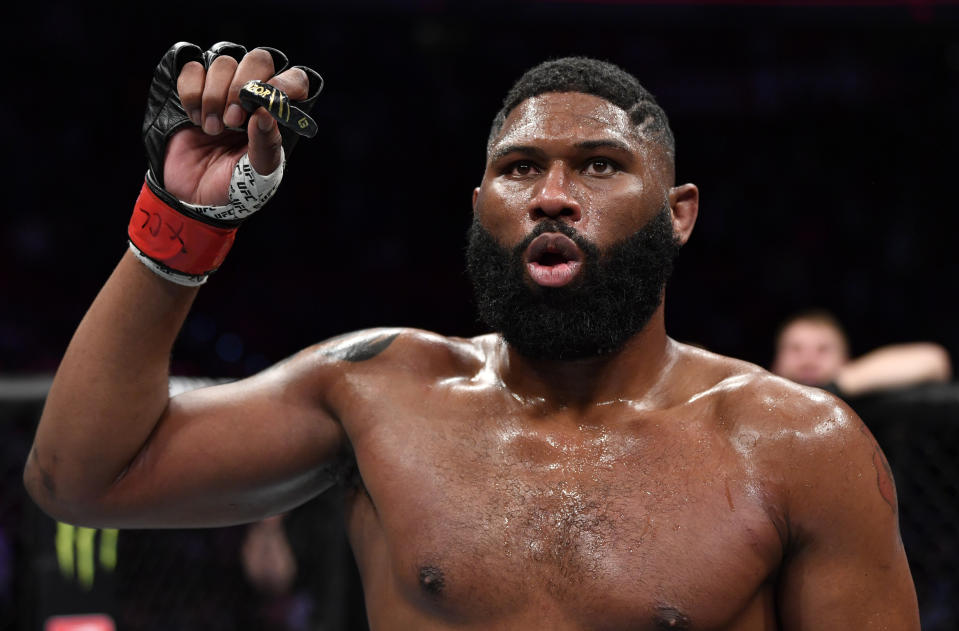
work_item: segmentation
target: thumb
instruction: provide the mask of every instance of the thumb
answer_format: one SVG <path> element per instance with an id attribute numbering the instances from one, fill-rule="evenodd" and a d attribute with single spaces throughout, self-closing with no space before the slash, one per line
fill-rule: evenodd
<path id="1" fill-rule="evenodd" d="M 247 127 L 247 131 L 249 144 L 248 151 L 250 163 L 256 172 L 262 175 L 268 175 L 272 173 L 279 167 L 282 156 L 282 138 L 276 122 L 268 112 L 261 107 L 256 110 L 252 116 Z"/>

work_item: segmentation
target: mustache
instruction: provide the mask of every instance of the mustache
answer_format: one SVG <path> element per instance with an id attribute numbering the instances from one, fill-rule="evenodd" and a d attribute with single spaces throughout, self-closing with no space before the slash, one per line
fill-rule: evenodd
<path id="1" fill-rule="evenodd" d="M 539 222 L 533 229 L 518 245 L 514 247 L 512 253 L 514 257 L 521 260 L 524 252 L 537 237 L 548 232 L 559 233 L 571 239 L 580 249 L 584 253 L 586 260 L 593 260 L 599 257 L 600 251 L 598 246 L 567 224 L 553 219 L 546 219 Z"/>

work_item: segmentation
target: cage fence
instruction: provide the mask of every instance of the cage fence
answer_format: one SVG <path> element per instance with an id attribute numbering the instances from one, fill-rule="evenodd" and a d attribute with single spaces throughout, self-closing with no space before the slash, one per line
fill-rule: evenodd
<path id="1" fill-rule="evenodd" d="M 0 630 L 36 630 L 57 616 L 103 612 L 122 631 L 198 630 L 211 631 L 230 630 L 349 631 L 366 628 L 360 583 L 342 526 L 343 496 L 333 489 L 283 517 L 282 527 L 296 566 L 295 580 L 283 591 L 259 586 L 243 566 L 243 548 L 252 531 L 246 526 L 206 529 L 135 530 L 112 531 L 77 528 L 56 522 L 38 510 L 22 489 L 22 472 L 49 383 L 49 377 L 7 377 L 0 380 L 0 448 L 3 483 L 0 487 Z M 900 526 L 918 594 L 924 631 L 953 631 L 959 624 L 959 383 L 919 386 L 848 401 L 872 430 L 887 455 L 896 480 L 900 507 Z M 215 380 L 173 378 L 171 393 L 211 384 Z"/>

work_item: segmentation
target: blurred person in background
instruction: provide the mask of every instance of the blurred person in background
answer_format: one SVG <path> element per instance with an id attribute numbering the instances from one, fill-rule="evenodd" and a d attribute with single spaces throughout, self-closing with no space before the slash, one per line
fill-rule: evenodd
<path id="1" fill-rule="evenodd" d="M 854 359 L 850 355 L 848 336 L 834 314 L 824 309 L 810 309 L 790 316 L 780 327 L 776 337 L 775 354 L 771 369 L 773 373 L 804 385 L 820 387 L 844 397 L 855 397 L 879 390 L 890 389 L 932 382 L 945 382 L 951 380 L 952 368 L 949 353 L 940 345 L 930 342 L 918 342 L 883 346 Z"/>
<path id="2" fill-rule="evenodd" d="M 369 628 L 363 610 L 362 591 L 342 525 L 345 504 L 342 490 L 331 490 L 288 512 L 268 517 L 247 526 L 240 552 L 243 572 L 256 595 L 255 609 L 257 618 L 252 628 L 274 631 L 325 631 Z"/>

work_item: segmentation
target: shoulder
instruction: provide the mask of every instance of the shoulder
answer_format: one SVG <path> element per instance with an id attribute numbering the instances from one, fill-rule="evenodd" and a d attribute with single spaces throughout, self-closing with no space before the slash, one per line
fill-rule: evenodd
<path id="1" fill-rule="evenodd" d="M 249 393 L 257 393 L 274 400 L 295 400 L 309 402 L 339 417 L 340 413 L 375 392 L 415 392 L 420 387 L 426 387 L 448 378 L 478 372 L 483 363 L 483 354 L 473 340 L 448 337 L 418 329 L 397 327 L 359 330 L 331 338 L 307 347 L 256 375 L 242 382 Z"/>
<path id="2" fill-rule="evenodd" d="M 832 443 L 841 443 L 845 434 L 858 435 L 867 430 L 858 417 L 841 399 L 822 389 L 804 386 L 777 376 L 754 364 L 691 347 L 683 347 L 680 361 L 689 362 L 691 370 L 703 377 L 690 397 L 689 402 L 701 400 L 709 403 L 717 415 L 731 421 L 730 427 L 744 431 L 756 432 L 768 438 L 788 441 L 792 438 L 800 438 L 811 445 L 828 447 Z"/>
<path id="3" fill-rule="evenodd" d="M 363 371 L 371 371 L 379 373 L 395 373 L 399 371 L 413 371 L 422 376 L 469 370 L 470 366 L 482 363 L 481 352 L 473 340 L 446 336 L 419 329 L 399 327 L 388 328 L 384 327 L 356 331 L 337 336 L 311 346 L 283 362 L 289 369 L 302 372 L 335 376 L 339 374 L 352 374 Z"/>
<path id="4" fill-rule="evenodd" d="M 897 504 L 894 483 L 886 459 L 871 433 L 859 417 L 845 402 L 824 390 L 800 385 L 774 375 L 755 365 L 711 354 L 701 360 L 715 366 L 721 379 L 698 395 L 711 401 L 714 416 L 721 422 L 731 447 L 754 473 L 782 511 L 792 537 L 801 539 L 804 533 L 820 529 L 824 521 L 835 519 L 853 529 L 858 515 L 882 516 L 895 522 Z"/>

